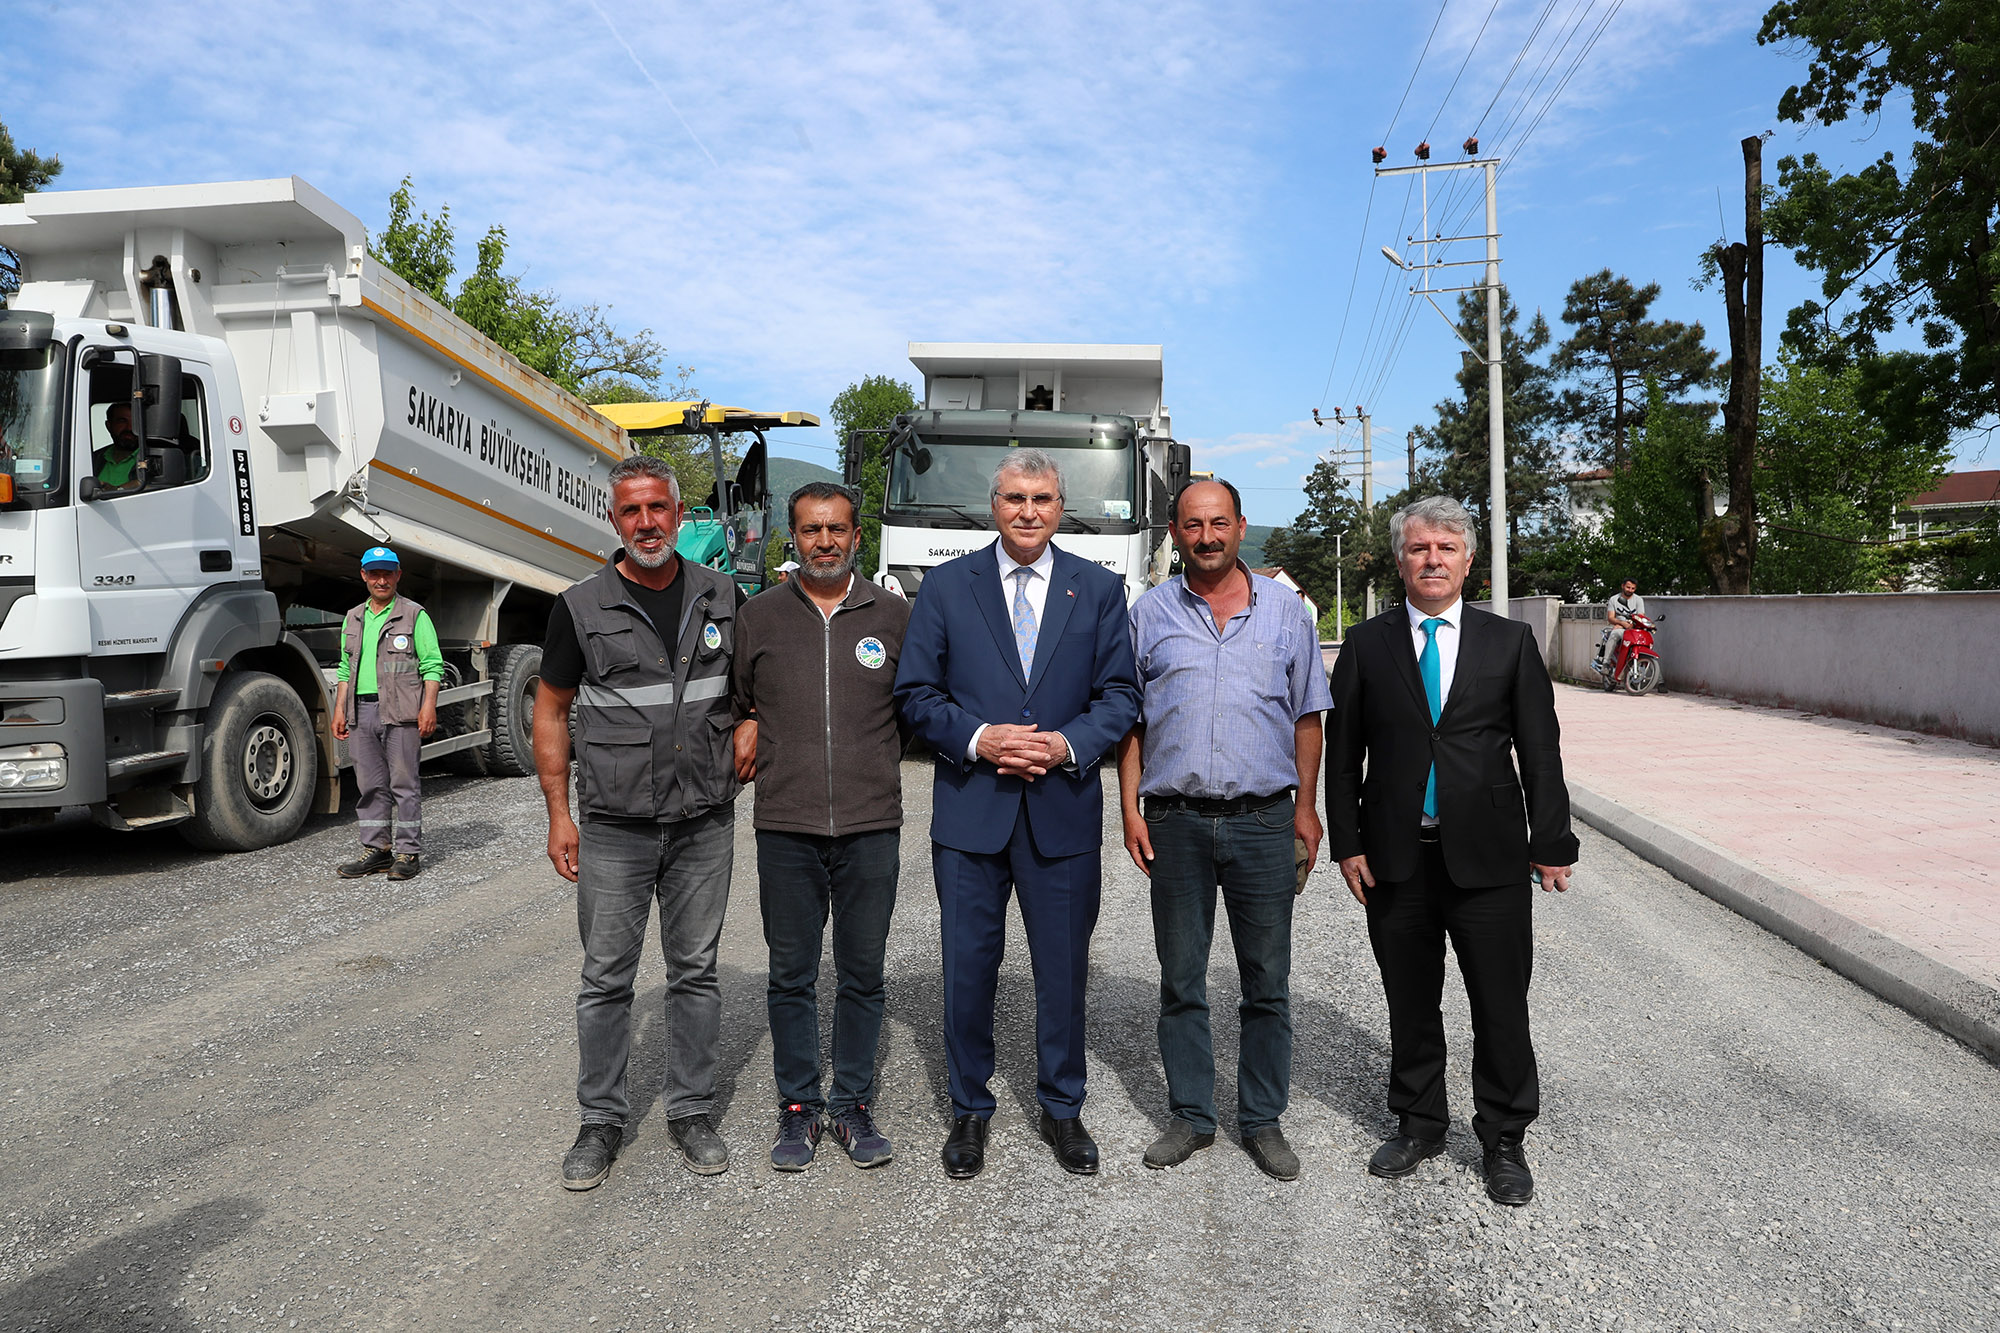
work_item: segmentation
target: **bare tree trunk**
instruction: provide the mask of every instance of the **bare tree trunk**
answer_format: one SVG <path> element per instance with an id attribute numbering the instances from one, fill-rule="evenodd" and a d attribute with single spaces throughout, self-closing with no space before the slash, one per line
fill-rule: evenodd
<path id="1" fill-rule="evenodd" d="M 1715 253 L 1721 270 L 1731 348 L 1730 388 L 1723 415 L 1729 500 L 1727 511 L 1717 519 L 1705 515 L 1701 547 L 1715 593 L 1741 595 L 1751 592 L 1756 543 L 1755 468 L 1761 385 L 1761 337 L 1763 282 L 1763 250 L 1761 137 L 1753 136 L 1741 141 L 1746 177 L 1746 241 L 1718 247 Z"/>

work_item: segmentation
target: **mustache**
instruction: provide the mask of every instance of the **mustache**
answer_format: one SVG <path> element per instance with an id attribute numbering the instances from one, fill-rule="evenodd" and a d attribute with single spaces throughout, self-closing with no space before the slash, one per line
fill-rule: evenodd
<path id="1" fill-rule="evenodd" d="M 1227 549 L 1226 544 L 1221 542 L 1212 543 L 1196 543 L 1191 549 L 1198 554 L 1208 554 L 1221 553 Z"/>

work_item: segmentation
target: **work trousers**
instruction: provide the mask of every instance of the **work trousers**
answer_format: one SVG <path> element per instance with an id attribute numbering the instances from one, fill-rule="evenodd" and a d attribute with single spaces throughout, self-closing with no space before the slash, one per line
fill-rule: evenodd
<path id="1" fill-rule="evenodd" d="M 1445 1086 L 1446 1046 L 1441 1004 L 1446 939 L 1456 955 L 1468 995 L 1473 1033 L 1472 1082 L 1475 1132 L 1486 1147 L 1525 1130 L 1539 1111 L 1538 1073 L 1530 1033 L 1527 998 L 1532 968 L 1532 890 L 1525 867 L 1517 884 L 1469 889 L 1451 882 L 1439 842 L 1423 843 L 1417 876 L 1401 882 L 1381 880 L 1367 892 L 1366 913 L 1370 938 L 1383 981 L 1391 1028 L 1391 1066 L 1387 1105 L 1399 1118 L 1402 1133 L 1429 1140 L 1443 1137 L 1450 1120 Z"/>
<path id="2" fill-rule="evenodd" d="M 578 1099 L 583 1123 L 624 1125 L 630 1110 L 626 1087 L 634 983 L 653 903 L 658 902 L 666 978 L 665 1084 L 661 1104 L 669 1120 L 712 1112 L 720 1027 L 717 951 L 727 900 L 734 850 L 732 803 L 686 820 L 650 822 L 587 821 L 580 825 L 578 923 L 585 956 L 576 1007 L 579 1048 Z"/>
<path id="3" fill-rule="evenodd" d="M 831 1107 L 834 1112 L 874 1102 L 875 1066 L 885 1004 L 884 963 L 899 870 L 900 829 L 888 829 L 845 835 L 820 836 L 759 829 L 756 835 L 760 901 L 769 956 L 767 1006 L 779 1103 L 820 1111 L 828 1105 L 822 1095 L 817 984 L 827 920 L 833 921 L 832 953 L 837 979 L 830 1061 L 833 1073 Z"/>
<path id="4" fill-rule="evenodd" d="M 1289 987 L 1295 875 L 1293 798 L 1260 809 L 1227 816 L 1207 816 L 1186 809 L 1149 807 L 1145 817 L 1153 853 L 1150 886 L 1156 945 L 1161 971 L 1158 1037 L 1172 1114 L 1205 1134 L 1216 1130 L 1215 1075 L 1207 978 L 1219 886 L 1240 975 L 1237 1125 L 1245 1137 L 1276 1123 L 1287 1107 L 1293 1043 Z"/>
<path id="5" fill-rule="evenodd" d="M 988 1085 L 995 1066 L 993 1021 L 998 973 L 1004 956 L 1007 900 L 1017 894 L 1034 977 L 1038 1068 L 1037 1096 L 1041 1106 L 1057 1119 L 1078 1117 L 1085 1095 L 1085 1003 L 1091 935 L 1097 921 L 1101 892 L 1101 850 L 1063 857 L 1044 857 L 1033 845 L 1024 803 L 1006 846 L 994 854 L 970 853 L 933 843 L 933 869 L 941 916 L 944 1028 L 948 1082 L 955 1114 L 990 1118 L 996 1105 Z"/>
<path id="6" fill-rule="evenodd" d="M 360 792 L 356 818 L 362 843 L 372 849 L 420 855 L 422 848 L 419 775 L 421 740 L 416 723 L 389 724 L 381 721 L 378 703 L 373 700 L 357 701 L 357 720 L 346 738 Z"/>

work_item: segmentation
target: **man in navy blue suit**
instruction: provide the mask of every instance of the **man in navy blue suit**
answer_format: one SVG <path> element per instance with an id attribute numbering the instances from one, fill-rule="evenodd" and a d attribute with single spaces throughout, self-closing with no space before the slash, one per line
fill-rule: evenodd
<path id="1" fill-rule="evenodd" d="M 1139 717 L 1140 699 L 1122 583 L 1115 574 L 1050 545 L 1063 513 L 1063 482 L 1056 459 L 1039 450 L 1019 449 L 1007 454 L 992 478 L 991 504 L 999 541 L 939 566 L 923 580 L 906 632 L 894 693 L 907 723 L 936 753 L 932 827 L 934 876 L 941 910 L 946 1052 L 955 1123 L 941 1153 L 947 1175 L 961 1180 L 980 1173 L 994 1100 L 987 1086 L 994 1069 L 993 1012 L 1009 894 L 1018 894 L 1035 979 L 1040 1132 L 1066 1171 L 1095 1174 L 1098 1151 L 1079 1117 L 1085 1093 L 1084 1024 L 1089 942 L 1099 912 L 1103 797 L 1097 768 Z"/>

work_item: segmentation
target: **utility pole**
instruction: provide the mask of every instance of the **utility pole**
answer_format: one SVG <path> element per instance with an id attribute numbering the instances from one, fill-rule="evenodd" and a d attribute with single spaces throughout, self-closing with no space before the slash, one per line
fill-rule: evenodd
<path id="1" fill-rule="evenodd" d="M 1498 159 L 1477 159 L 1478 139 L 1469 137 L 1464 145 L 1468 161 L 1431 163 L 1429 143 L 1418 145 L 1416 166 L 1385 168 L 1379 165 L 1388 156 L 1384 147 L 1373 150 L 1376 177 L 1417 173 L 1423 185 L 1422 237 L 1408 238 L 1422 248 L 1421 261 L 1413 263 L 1389 246 L 1382 247 L 1387 260 L 1408 272 L 1425 274 L 1409 292 L 1428 300 L 1475 358 L 1487 366 L 1489 405 L 1489 546 L 1491 566 L 1492 609 L 1501 616 L 1509 615 L 1508 556 L 1505 479 L 1506 473 L 1497 200 Z M 1428 209 L 1428 179 L 1431 172 L 1482 169 L 1484 178 L 1486 227 L 1483 235 L 1445 237 L 1432 231 Z M 1434 299 L 1437 295 L 1482 290 L 1487 294 L 1487 347 L 1475 347 Z M 1430 273 L 1444 268 L 1482 264 L 1486 269 L 1483 283 L 1439 288 L 1431 285 Z M 1432 259 L 1433 249 L 1481 238 L 1487 243 L 1484 261 Z M 1414 449 L 1412 445 L 1412 476 L 1414 480 Z"/>
<path id="2" fill-rule="evenodd" d="M 1358 463 L 1361 470 L 1361 502 L 1364 524 L 1372 513 L 1372 480 L 1373 464 L 1372 441 L 1372 416 L 1363 405 L 1356 405 L 1353 418 L 1361 424 L 1362 442 L 1358 455 L 1354 450 L 1336 445 L 1335 449 L 1320 456 L 1321 461 L 1333 463 L 1337 473 L 1344 474 L 1346 468 Z M 1322 417 L 1317 408 L 1312 409 L 1312 417 L 1316 425 L 1342 427 L 1349 421 L 1342 408 L 1335 407 L 1331 419 Z M 1375 613 L 1375 596 L 1372 580 L 1365 585 L 1366 615 L 1371 618 Z M 1340 535 L 1336 534 L 1337 589 L 1340 585 Z"/>
<path id="3" fill-rule="evenodd" d="M 1362 504 L 1364 522 L 1372 528 L 1372 480 L 1373 464 L 1372 441 L 1372 414 L 1362 414 L 1363 439 Z M 1364 585 L 1365 618 L 1372 619 L 1376 613 L 1374 581 L 1371 577 Z"/>

